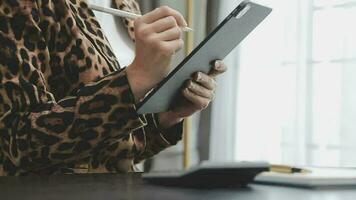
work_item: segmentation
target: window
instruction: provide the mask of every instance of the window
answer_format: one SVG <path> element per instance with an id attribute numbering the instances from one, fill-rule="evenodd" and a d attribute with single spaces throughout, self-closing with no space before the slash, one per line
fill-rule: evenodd
<path id="1" fill-rule="evenodd" d="M 250 36 L 242 43 L 240 50 L 240 65 L 237 104 L 235 151 L 235 159 L 242 160 L 267 160 L 271 162 L 307 165 L 338 166 L 356 165 L 356 135 L 356 79 L 356 28 L 353 24 L 356 17 L 356 0 L 267 0 L 259 2 L 271 6 L 274 10 L 271 16 Z"/>

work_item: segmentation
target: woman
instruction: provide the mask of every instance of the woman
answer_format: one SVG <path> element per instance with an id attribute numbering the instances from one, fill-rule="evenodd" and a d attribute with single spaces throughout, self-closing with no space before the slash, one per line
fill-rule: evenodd
<path id="1" fill-rule="evenodd" d="M 138 115 L 135 110 L 135 104 L 170 72 L 170 64 L 173 54 L 181 48 L 183 43 L 179 26 L 186 26 L 184 19 L 177 11 L 167 7 L 159 8 L 134 21 L 124 20 L 131 35 L 136 42 L 136 55 L 132 64 L 125 68 L 121 68 L 97 20 L 85 1 L 81 0 L 6 0 L 0 2 L 0 78 L 1 82 L 0 93 L 0 175 L 52 174 L 65 173 L 124 172 L 132 171 L 134 164 L 154 155 L 166 148 L 177 143 L 181 139 L 183 119 L 205 108 L 213 97 L 216 84 L 213 78 L 226 70 L 226 66 L 218 61 L 209 75 L 198 73 L 182 91 L 184 97 L 172 111 L 156 114 Z M 137 3 L 133 0 L 117 0 L 112 3 L 118 8 L 132 12 L 140 12 Z"/>

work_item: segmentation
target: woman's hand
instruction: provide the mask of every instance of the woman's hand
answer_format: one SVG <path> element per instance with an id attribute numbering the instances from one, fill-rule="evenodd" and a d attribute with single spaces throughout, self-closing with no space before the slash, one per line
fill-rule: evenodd
<path id="1" fill-rule="evenodd" d="M 214 98 L 215 92 L 217 85 L 215 78 L 222 73 L 226 72 L 227 68 L 225 64 L 220 61 L 216 61 L 214 67 L 208 75 L 200 72 L 196 73 L 193 79 L 189 80 L 185 86 L 182 91 L 182 95 L 184 98 L 180 99 L 180 102 L 177 102 L 177 106 L 170 112 L 162 113 L 159 116 L 159 122 L 162 129 L 168 128 L 180 122 L 185 118 L 192 115 L 197 112 L 201 111 L 208 107 L 210 103 Z"/>
<path id="2" fill-rule="evenodd" d="M 139 18 L 135 22 L 136 55 L 132 64 L 127 69 L 127 71 L 129 82 L 135 96 L 136 101 L 140 100 L 144 95 L 166 77 L 166 76 L 171 70 L 171 60 L 176 51 L 182 48 L 184 44 L 180 27 L 184 27 L 188 25 L 180 13 L 166 6 L 163 6 Z"/>

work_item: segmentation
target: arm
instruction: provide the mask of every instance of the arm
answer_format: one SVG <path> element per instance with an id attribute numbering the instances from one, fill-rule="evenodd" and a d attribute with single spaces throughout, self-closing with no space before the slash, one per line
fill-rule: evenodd
<path id="1" fill-rule="evenodd" d="M 147 114 L 146 117 L 148 125 L 133 132 L 134 142 L 136 146 L 136 149 L 134 163 L 138 163 L 157 154 L 167 148 L 177 144 L 182 138 L 183 130 L 183 122 L 181 122 L 164 129 L 160 126 L 159 122 L 159 118 L 158 114 Z"/>
<path id="2" fill-rule="evenodd" d="M 4 99 L 2 107 L 9 107 L 9 110 L 1 117 L 2 141 L 2 147 L 4 154 L 15 166 L 27 171 L 47 167 L 59 163 L 82 159 L 88 157 L 95 148 L 100 142 L 105 140 L 116 139 L 145 125 L 145 120 L 140 118 L 135 112 L 134 101 L 132 94 L 127 83 L 125 71 L 121 71 L 105 78 L 97 83 L 83 87 L 76 96 L 63 99 L 59 101 L 52 99 L 47 99 L 46 95 L 50 97 L 50 93 L 41 90 L 29 82 L 17 83 L 18 77 L 12 77 L 12 81 L 4 81 L 4 88 L 0 92 Z M 10 93 L 17 93 L 22 99 L 12 96 L 8 96 L 6 90 Z M 28 102 L 25 100 L 34 98 Z M 33 94 L 39 94 L 34 97 Z"/>
<path id="3" fill-rule="evenodd" d="M 3 169 L 9 174 L 18 174 L 22 172 L 35 171 L 55 165 L 69 163 L 80 160 L 85 160 L 95 152 L 105 148 L 102 144 L 114 143 L 124 137 L 130 132 L 137 130 L 146 124 L 144 116 L 138 116 L 135 111 L 135 102 L 141 99 L 143 95 L 162 79 L 169 70 L 169 64 L 174 52 L 181 47 L 182 41 L 178 26 L 185 22 L 181 15 L 175 11 L 166 7 L 158 9 L 139 20 L 135 24 L 139 29 L 137 33 L 139 40 L 135 62 L 126 69 L 113 73 L 94 83 L 83 86 L 75 95 L 60 99 L 56 99 L 47 88 L 45 75 L 34 60 L 46 60 L 42 62 L 47 70 L 51 69 L 48 49 L 35 51 L 28 49 L 21 39 L 22 35 L 31 35 L 31 44 L 37 45 L 46 43 L 38 23 L 38 18 L 34 19 L 33 10 L 38 9 L 37 4 L 32 1 L 20 1 L 12 10 L 24 27 L 22 31 L 16 32 L 15 39 L 12 32 L 0 30 L 1 49 L 1 69 L 0 108 L 1 150 L 3 157 Z M 10 22 L 6 21 L 5 27 L 10 26 Z M 150 79 L 141 79 L 149 75 Z M 162 27 L 168 31 L 162 31 Z M 41 59 L 37 56 L 41 53 Z"/>
<path id="4" fill-rule="evenodd" d="M 143 160 L 151 157 L 157 154 L 163 150 L 171 146 L 176 144 L 182 137 L 183 130 L 182 125 L 183 127 L 182 119 L 178 119 L 169 112 L 165 113 L 157 114 L 149 114 L 144 116 L 147 120 L 147 126 L 140 128 L 133 132 L 133 138 L 135 145 L 135 164 Z M 134 13 L 141 14 L 140 8 L 138 3 L 134 0 L 114 0 L 113 3 L 115 8 Z M 127 27 L 130 36 L 135 42 L 135 21 L 133 20 L 123 18 L 124 25 Z M 141 70 L 131 73 L 137 75 L 143 72 Z M 138 78 L 148 77 L 143 74 L 138 76 Z M 143 80 L 139 82 L 146 82 Z"/>
<path id="5" fill-rule="evenodd" d="M 144 116 L 147 120 L 147 125 L 135 131 L 127 137 L 119 139 L 113 143 L 106 143 L 105 150 L 98 151 L 93 154 L 93 158 L 91 160 L 91 168 L 92 172 L 127 172 L 128 169 L 134 170 L 133 165 L 138 163 L 157 154 L 163 150 L 177 143 L 182 137 L 182 123 L 173 126 L 168 129 L 162 130 L 156 122 L 154 121 L 157 115 L 148 114 Z"/>
<path id="6" fill-rule="evenodd" d="M 1 83 L 0 92 L 0 128 L 1 132 L 0 143 L 4 163 L 3 164 L 4 170 L 10 174 L 16 174 L 26 171 L 37 170 L 61 163 L 65 163 L 86 158 L 91 154 L 101 141 L 116 139 L 142 127 L 146 124 L 144 117 L 137 114 L 135 110 L 135 95 L 129 87 L 126 69 L 111 74 L 94 83 L 83 86 L 75 95 L 60 99 L 55 99 L 53 94 L 49 92 L 44 78 L 45 76 L 35 64 L 29 60 L 28 55 L 32 55 L 39 61 L 38 52 L 33 53 L 24 46 L 22 40 L 17 39 L 18 35 L 13 36 L 13 32 L 0 30 L 0 79 Z M 27 10 L 16 11 L 15 15 L 27 24 L 21 34 L 27 34 L 34 29 L 39 33 L 31 39 L 36 44 L 45 42 L 41 35 L 41 31 L 32 16 L 27 12 L 28 8 L 37 9 L 37 5 L 31 1 L 20 1 L 26 4 Z M 6 21 L 4 25 L 10 27 L 10 22 Z M 49 57 L 48 51 L 43 51 L 46 57 Z M 46 66 L 48 71 L 51 66 Z"/>

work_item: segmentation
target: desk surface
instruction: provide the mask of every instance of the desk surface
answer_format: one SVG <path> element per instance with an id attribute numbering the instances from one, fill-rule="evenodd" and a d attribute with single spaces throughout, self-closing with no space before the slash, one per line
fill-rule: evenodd
<path id="1" fill-rule="evenodd" d="M 73 199 L 77 200 L 81 199 L 130 200 L 139 200 L 143 199 L 154 200 L 158 200 L 162 199 L 167 200 L 227 200 L 239 199 L 250 200 L 286 200 L 284 199 L 293 200 L 324 200 L 356 200 L 356 189 L 341 189 L 319 190 L 313 190 L 274 186 L 252 185 L 244 189 L 233 188 L 208 190 L 191 189 L 164 187 L 151 185 L 145 182 L 140 178 L 140 174 L 123 175 L 105 174 L 87 175 L 40 177 L 0 177 L 0 199 L 5 200 L 9 199 L 14 200 L 21 200 L 28 199 L 32 200 L 49 199 Z"/>

